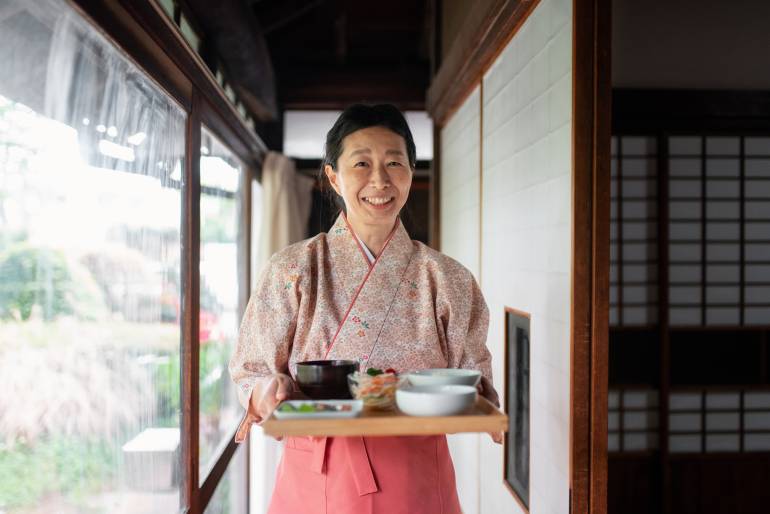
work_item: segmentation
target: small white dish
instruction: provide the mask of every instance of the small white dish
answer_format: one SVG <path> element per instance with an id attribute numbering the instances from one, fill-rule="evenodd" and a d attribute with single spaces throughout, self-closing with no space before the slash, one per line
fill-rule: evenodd
<path id="1" fill-rule="evenodd" d="M 443 416 L 459 414 L 470 409 L 476 401 L 477 391 L 475 386 L 461 385 L 440 385 L 436 386 L 414 386 L 402 388 L 396 391 L 396 404 L 403 413 L 413 416 Z"/>
<path id="2" fill-rule="evenodd" d="M 289 400 L 281 403 L 273 412 L 274 417 L 279 420 L 288 419 L 318 419 L 341 418 L 350 418 L 357 417 L 360 413 L 363 407 L 363 400 Z M 315 410 L 321 405 L 332 407 L 335 410 Z M 309 406 L 314 408 L 314 411 L 302 410 L 304 405 L 305 410 Z"/>
<path id="3" fill-rule="evenodd" d="M 475 386 L 479 383 L 481 376 L 481 372 L 477 370 L 449 368 L 438 368 L 436 369 L 430 369 L 420 370 L 408 373 L 407 377 L 410 383 L 415 386 L 444 385 L 462 385 Z"/>

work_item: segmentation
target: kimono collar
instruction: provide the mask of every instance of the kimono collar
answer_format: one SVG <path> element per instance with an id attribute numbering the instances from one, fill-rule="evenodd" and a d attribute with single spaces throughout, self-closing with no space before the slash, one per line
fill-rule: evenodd
<path id="1" fill-rule="evenodd" d="M 344 213 L 340 214 L 328 233 L 330 246 L 342 254 L 344 254 L 355 262 L 360 262 L 366 268 L 373 266 L 383 258 L 391 259 L 408 257 L 413 250 L 413 245 L 410 237 L 399 218 L 397 218 L 395 227 L 389 235 L 385 245 L 374 263 L 370 263 L 363 245 L 351 227 Z"/>

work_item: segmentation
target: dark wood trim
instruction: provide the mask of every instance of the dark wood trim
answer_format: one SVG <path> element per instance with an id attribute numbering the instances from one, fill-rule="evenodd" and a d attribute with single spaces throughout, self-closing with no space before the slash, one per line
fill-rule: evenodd
<path id="1" fill-rule="evenodd" d="M 430 25 L 429 36 L 430 78 L 435 76 L 441 64 L 442 60 L 441 50 L 442 46 L 442 0 L 429 0 L 427 4 L 428 8 L 428 17 Z"/>
<path id="2" fill-rule="evenodd" d="M 504 335 L 503 346 L 504 352 L 503 399 L 502 409 L 508 414 L 507 405 L 508 407 L 508 378 L 510 374 L 508 350 L 509 332 L 509 327 L 507 314 L 511 313 L 518 316 L 524 317 L 530 320 L 530 347 L 529 351 L 530 363 L 529 368 L 531 371 L 531 335 L 532 331 L 531 320 L 531 314 L 527 312 L 510 307 L 504 305 Z M 503 442 L 503 456 L 504 460 L 502 480 L 503 484 L 510 493 L 523 511 L 527 514 L 530 512 L 529 508 L 520 496 L 511 486 L 506 479 L 506 475 L 509 463 L 508 460 L 508 449 L 507 436 L 504 435 Z M 532 406 L 532 389 L 530 382 L 529 391 L 529 405 Z M 530 486 L 531 484 L 531 468 L 532 456 L 530 443 Z M 531 410 L 530 412 L 529 422 L 530 428 L 529 433 L 531 442 Z"/>
<path id="3" fill-rule="evenodd" d="M 617 172 L 616 176 L 617 180 L 617 194 L 616 198 L 617 220 L 617 253 L 616 257 L 617 275 L 617 310 L 618 308 L 617 321 L 618 325 L 624 326 L 624 306 L 623 289 L 625 285 L 623 269 L 624 262 L 623 257 L 623 243 L 624 243 L 623 230 L 624 221 L 623 210 L 623 136 L 617 135 L 617 162 L 616 166 Z"/>
<path id="4" fill-rule="evenodd" d="M 735 135 L 736 131 L 746 134 L 756 131 L 766 133 L 770 128 L 770 91 L 673 90 L 615 88 L 612 93 L 613 113 L 613 133 L 634 133 L 644 135 L 655 133 L 663 126 L 671 134 L 684 133 L 695 130 L 698 134 L 705 133 Z"/>
<path id="5" fill-rule="evenodd" d="M 266 151 L 266 147 L 262 148 L 257 152 L 245 145 L 243 141 L 229 123 L 225 121 L 218 110 L 206 99 L 202 99 L 200 107 L 200 116 L 201 122 L 208 129 L 242 161 L 245 166 L 260 169 Z"/>
<path id="6" fill-rule="evenodd" d="M 479 129 L 478 134 L 479 138 L 478 143 L 479 152 L 478 169 L 479 186 L 478 195 L 478 204 L 479 202 L 478 213 L 479 217 L 478 222 L 478 241 L 477 256 L 478 262 L 477 266 L 478 272 L 478 282 L 482 284 L 483 235 L 483 189 L 484 185 L 483 176 L 484 175 L 483 168 L 484 130 L 484 81 L 482 77 L 478 84 L 479 90 Z"/>
<path id="7" fill-rule="evenodd" d="M 706 296 L 707 282 L 707 241 L 707 193 L 706 156 L 706 137 L 701 135 L 700 174 L 700 251 L 700 260 L 699 264 L 701 269 L 701 297 L 700 301 L 701 319 L 701 325 L 706 325 L 706 306 L 707 300 Z"/>
<path id="8" fill-rule="evenodd" d="M 234 440 L 235 427 L 232 434 L 229 439 L 220 456 L 210 470 L 204 481 L 200 486 L 199 495 L 199 512 L 203 512 L 211 499 L 225 473 L 232 458 L 239 446 Z"/>
<path id="9" fill-rule="evenodd" d="M 434 121 L 433 128 L 433 157 L 430 180 L 429 203 L 429 244 L 434 250 L 441 250 L 441 128 Z"/>
<path id="10" fill-rule="evenodd" d="M 437 124 L 443 126 L 452 113 L 457 109 L 471 92 L 486 70 L 496 58 L 538 4 L 540 0 L 492 0 L 488 9 L 484 10 L 475 6 L 470 8 L 466 21 L 460 30 L 447 55 L 442 56 L 442 62 L 427 91 L 426 109 Z"/>
<path id="11" fill-rule="evenodd" d="M 199 499 L 199 354 L 200 260 L 200 157 L 201 125 L 198 113 L 200 100 L 197 93 L 193 91 L 191 113 L 187 121 L 184 170 L 185 176 L 184 196 L 182 216 L 183 221 L 182 232 L 182 306 L 181 395 L 181 464 L 182 472 L 180 498 L 182 507 L 192 514 L 200 514 L 201 510 Z"/>
<path id="12" fill-rule="evenodd" d="M 740 184 L 739 200 L 741 211 L 738 218 L 738 226 L 740 243 L 738 259 L 740 263 L 739 274 L 738 280 L 740 283 L 738 295 L 739 309 L 738 314 L 740 317 L 738 321 L 742 326 L 745 322 L 746 314 L 746 137 L 740 136 L 740 150 L 738 180 Z M 743 448 L 743 437 L 741 437 L 741 448 Z M 743 395 L 741 395 L 741 400 L 743 399 Z"/>
<path id="13" fill-rule="evenodd" d="M 573 0 L 573 155 L 572 268 L 571 335 L 570 488 L 570 510 L 577 514 L 603 514 L 607 512 L 608 361 L 610 174 L 611 87 L 610 80 L 611 7 L 609 0 Z"/>

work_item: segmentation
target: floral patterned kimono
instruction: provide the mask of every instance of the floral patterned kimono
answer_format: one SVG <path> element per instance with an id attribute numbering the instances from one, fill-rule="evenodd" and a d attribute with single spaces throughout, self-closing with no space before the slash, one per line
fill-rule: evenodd
<path id="1" fill-rule="evenodd" d="M 470 272 L 454 260 L 410 238 L 399 219 L 379 256 L 372 262 L 342 213 L 330 231 L 277 252 L 271 259 L 251 297 L 242 322 L 237 347 L 230 363 L 230 374 L 238 386 L 241 403 L 246 407 L 257 379 L 278 372 L 295 376 L 296 362 L 323 359 L 347 359 L 360 361 L 362 367 L 394 368 L 400 372 L 422 369 L 447 367 L 477 369 L 483 373 L 479 392 L 497 404 L 497 395 L 492 386 L 491 357 L 485 345 L 488 327 L 488 311 L 479 287 Z M 460 514 L 454 471 L 445 436 L 287 438 L 269 510 L 273 514 L 314 513 Z"/>

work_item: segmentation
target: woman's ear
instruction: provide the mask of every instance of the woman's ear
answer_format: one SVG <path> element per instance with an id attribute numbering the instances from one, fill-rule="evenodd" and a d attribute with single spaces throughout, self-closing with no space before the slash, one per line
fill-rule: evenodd
<path id="1" fill-rule="evenodd" d="M 324 167 L 324 171 L 332 187 L 338 195 L 341 195 L 339 186 L 338 181 L 338 174 L 334 170 L 331 165 L 327 164 Z"/>

